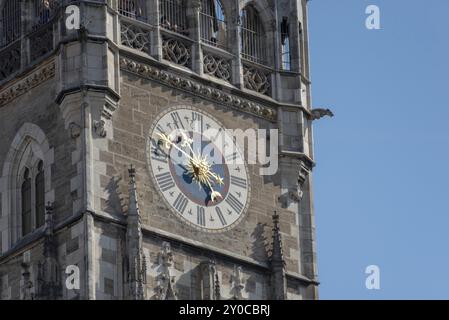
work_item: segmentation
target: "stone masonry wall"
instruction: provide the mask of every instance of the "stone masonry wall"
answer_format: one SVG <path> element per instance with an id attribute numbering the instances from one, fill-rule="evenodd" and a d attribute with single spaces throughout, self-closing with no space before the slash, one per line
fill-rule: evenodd
<path id="1" fill-rule="evenodd" d="M 263 263 L 267 262 L 269 246 L 271 242 L 272 214 L 275 209 L 280 212 L 287 270 L 298 272 L 298 257 L 289 255 L 299 251 L 295 227 L 295 213 L 275 206 L 280 193 L 278 176 L 258 176 L 258 166 L 249 165 L 251 185 L 251 201 L 247 216 L 233 229 L 219 235 L 200 232 L 184 224 L 165 206 L 160 194 L 154 187 L 148 171 L 145 153 L 146 138 L 153 120 L 158 113 L 171 106 L 180 105 L 192 105 L 211 113 L 228 128 L 269 128 L 273 125 L 267 121 L 228 109 L 185 94 L 179 91 L 125 73 L 122 79 L 120 107 L 115 111 L 112 122 L 112 129 L 107 135 L 108 143 L 107 150 L 99 150 L 99 160 L 106 165 L 105 174 L 99 174 L 98 178 L 101 182 L 101 189 L 96 191 L 99 194 L 106 194 L 97 210 L 104 214 L 117 217 L 126 212 L 129 164 L 133 164 L 137 169 L 137 186 L 144 225 L 158 229 L 212 246 L 220 250 L 229 250 L 238 255 Z"/>

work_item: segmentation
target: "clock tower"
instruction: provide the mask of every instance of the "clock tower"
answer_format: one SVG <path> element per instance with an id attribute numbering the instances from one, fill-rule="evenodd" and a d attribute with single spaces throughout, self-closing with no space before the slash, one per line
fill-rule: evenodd
<path id="1" fill-rule="evenodd" d="M 313 155 L 312 121 L 331 111 L 311 109 L 306 0 L 99 0 L 95 1 L 35 0 L 0 0 L 0 145 L 4 151 L 0 156 L 0 299 L 214 299 L 318 299 L 312 183 Z M 80 27 L 68 30 L 66 20 L 79 13 Z"/>

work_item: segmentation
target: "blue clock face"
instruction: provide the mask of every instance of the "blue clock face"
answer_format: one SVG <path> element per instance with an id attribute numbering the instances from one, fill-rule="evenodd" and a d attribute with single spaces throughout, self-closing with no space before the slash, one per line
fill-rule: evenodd
<path id="1" fill-rule="evenodd" d="M 236 225 L 243 216 L 247 208 L 249 200 L 250 185 L 245 162 L 239 147 L 234 141 L 233 137 L 227 131 L 215 118 L 196 108 L 190 107 L 179 107 L 167 110 L 158 117 L 151 128 L 147 145 L 147 156 L 150 169 L 156 186 L 162 196 L 170 207 L 183 221 L 204 231 L 225 231 Z"/>
<path id="2" fill-rule="evenodd" d="M 190 160 L 183 154 L 175 148 L 171 148 L 171 158 L 176 157 L 182 161 L 169 161 L 171 174 L 177 186 L 188 199 L 202 206 L 212 206 L 219 205 L 226 196 L 229 190 L 229 169 L 218 147 L 205 137 L 198 133 L 190 131 L 186 133 L 188 137 L 192 137 L 194 141 L 202 141 L 197 152 L 201 153 L 202 157 L 207 157 L 210 161 L 211 171 L 223 178 L 223 184 L 216 184 L 214 188 L 212 184 L 212 189 L 220 193 L 223 196 L 212 202 L 211 195 L 212 190 L 208 184 L 201 183 L 197 183 L 193 175 L 189 171 L 185 164 Z M 219 161 L 214 161 L 214 159 L 218 157 Z M 209 146 L 207 152 L 204 151 Z"/>

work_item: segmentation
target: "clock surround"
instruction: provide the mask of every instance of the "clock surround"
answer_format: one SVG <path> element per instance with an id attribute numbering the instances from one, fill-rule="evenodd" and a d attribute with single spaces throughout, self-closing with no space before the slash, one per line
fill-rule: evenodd
<path id="1" fill-rule="evenodd" d="M 159 114 L 153 122 L 147 135 L 146 152 L 149 171 L 155 186 L 167 206 L 180 220 L 196 229 L 207 232 L 226 232 L 238 225 L 246 214 L 250 201 L 251 185 L 247 165 L 240 147 L 219 120 L 205 111 L 195 107 L 183 105 L 169 107 Z M 201 174 L 198 178 L 195 173 L 195 164 L 189 168 L 195 158 L 198 163 L 198 169 L 202 163 L 209 177 L 201 180 Z"/>

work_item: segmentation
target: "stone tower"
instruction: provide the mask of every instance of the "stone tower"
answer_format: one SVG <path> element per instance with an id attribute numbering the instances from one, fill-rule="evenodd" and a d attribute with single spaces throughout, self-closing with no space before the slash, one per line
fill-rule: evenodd
<path id="1" fill-rule="evenodd" d="M 313 154 L 312 121 L 319 116 L 311 109 L 306 0 L 94 0 L 0 0 L 0 147 L 0 272 L 0 299 L 317 299 L 317 280 L 312 183 Z M 209 128 L 279 130 L 265 138 L 270 143 L 279 142 L 275 149 L 278 169 L 271 174 L 261 175 L 263 164 L 243 160 L 242 165 L 203 163 L 211 172 L 206 183 L 196 185 L 201 166 L 190 161 L 189 181 L 172 162 L 173 150 L 186 147 L 187 136 L 161 135 L 170 128 L 195 124 Z M 240 145 L 234 141 L 242 153 L 222 154 L 222 159 L 248 158 L 249 144 Z M 205 204 L 197 200 L 206 194 Z M 79 272 L 65 273 L 76 268 Z"/>

